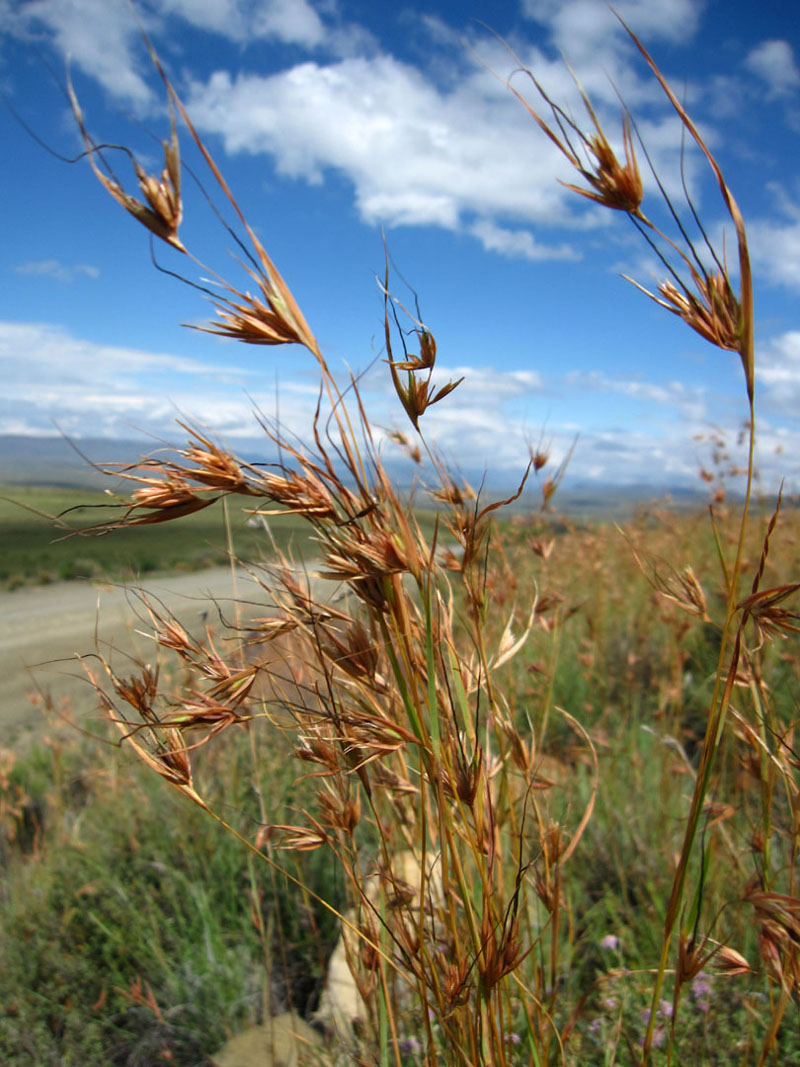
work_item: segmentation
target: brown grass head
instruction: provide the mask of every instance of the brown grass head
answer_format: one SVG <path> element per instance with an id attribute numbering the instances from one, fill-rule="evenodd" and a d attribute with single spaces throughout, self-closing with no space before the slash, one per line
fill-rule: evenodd
<path id="1" fill-rule="evenodd" d="M 659 284 L 656 295 L 626 275 L 622 276 L 660 306 L 679 317 L 705 340 L 723 350 L 740 352 L 742 333 L 742 312 L 726 271 L 718 270 L 708 273 L 699 271 L 691 264 L 689 268 L 695 287 L 694 292 L 681 282 L 680 288 L 669 279 Z"/>
<path id="2" fill-rule="evenodd" d="M 704 271 L 705 291 L 700 290 L 701 302 L 713 312 L 714 329 L 716 333 L 716 318 L 720 317 L 721 336 L 733 342 L 733 334 L 730 330 L 731 325 L 735 326 L 736 344 L 726 345 L 739 353 L 744 371 L 748 397 L 752 406 L 754 395 L 754 318 L 752 276 L 749 250 L 743 216 L 715 158 L 689 115 L 674 93 L 653 59 L 638 38 L 620 18 L 620 22 L 652 71 L 683 125 L 705 157 L 717 181 L 723 201 L 736 231 L 739 260 L 740 289 L 738 299 L 733 299 L 726 270 L 721 270 L 722 277 L 712 283 Z"/>
<path id="3" fill-rule="evenodd" d="M 153 234 L 181 252 L 186 253 L 186 249 L 178 236 L 178 229 L 182 219 L 181 180 L 180 152 L 173 110 L 170 105 L 171 136 L 169 141 L 163 141 L 163 148 L 165 164 L 160 176 L 148 175 L 133 155 L 129 152 L 140 189 L 144 197 L 144 202 L 128 194 L 112 174 L 105 173 L 98 164 L 97 159 L 103 160 L 99 147 L 88 134 L 72 83 L 68 78 L 67 89 L 75 119 L 80 131 L 91 167 L 96 177 L 113 198 Z"/>
<path id="4" fill-rule="evenodd" d="M 302 344 L 318 357 L 319 353 L 316 342 L 289 291 L 259 244 L 263 266 L 260 270 L 245 268 L 257 284 L 260 296 L 244 293 L 226 283 L 226 288 L 231 295 L 214 302 L 221 321 L 206 327 L 195 327 L 202 331 L 249 344 L 265 345 Z"/>
<path id="5" fill-rule="evenodd" d="M 641 213 L 641 205 L 644 193 L 641 175 L 634 149 L 630 116 L 624 111 L 622 117 L 623 164 L 613 150 L 588 97 L 574 73 L 570 70 L 593 128 L 593 133 L 586 134 L 548 94 L 530 70 L 521 65 L 519 70 L 529 78 L 553 116 L 553 125 L 549 124 L 519 91 L 507 80 L 506 85 L 521 103 L 542 131 L 587 183 L 589 188 L 562 182 L 567 188 L 581 196 L 610 209 L 624 212 L 638 217 Z"/>
<path id="6" fill-rule="evenodd" d="M 754 908 L 756 919 L 760 927 L 759 948 L 762 959 L 771 975 L 779 982 L 788 995 L 800 997 L 800 899 L 781 893 L 756 891 L 749 894 L 747 900 Z"/>
<path id="7" fill-rule="evenodd" d="M 463 377 L 436 388 L 431 384 L 437 351 L 436 341 L 430 329 L 417 317 L 412 316 L 389 292 L 389 262 L 387 250 L 385 277 L 381 287 L 384 295 L 384 331 L 387 359 L 395 391 L 405 411 L 415 430 L 419 431 L 419 420 L 428 408 L 442 400 L 461 384 Z M 419 354 L 408 353 L 404 332 L 400 324 L 398 309 L 412 322 L 411 334 L 419 340 Z M 403 358 L 396 359 L 393 354 L 390 308 L 393 321 L 397 329 L 403 349 Z"/>
<path id="8" fill-rule="evenodd" d="M 721 945 L 713 960 L 714 969 L 720 974 L 730 977 L 740 976 L 749 973 L 751 969 L 749 962 L 740 952 L 726 945 Z"/>

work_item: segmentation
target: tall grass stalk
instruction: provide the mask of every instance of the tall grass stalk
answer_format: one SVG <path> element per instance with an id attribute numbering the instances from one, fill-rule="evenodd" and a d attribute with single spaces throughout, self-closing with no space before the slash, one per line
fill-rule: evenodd
<path id="1" fill-rule="evenodd" d="M 527 589 L 529 609 L 506 603 L 493 585 L 495 520 L 548 461 L 538 449 L 512 497 L 489 503 L 445 467 L 424 434 L 425 411 L 455 393 L 460 381 L 436 381 L 436 340 L 417 309 L 411 315 L 392 293 L 388 257 L 384 283 L 385 355 L 394 389 L 414 435 L 394 434 L 395 441 L 433 474 L 427 489 L 440 511 L 429 535 L 390 481 L 355 376 L 340 387 L 294 297 L 247 221 L 153 52 L 170 103 L 171 131 L 160 179 L 136 167 L 142 201 L 125 193 L 86 128 L 72 88 L 73 109 L 94 171 L 109 193 L 154 235 L 198 266 L 182 236 L 179 145 L 174 115 L 179 115 L 244 232 L 231 232 L 259 293 L 252 296 L 203 265 L 220 286 L 213 299 L 219 318 L 207 330 L 248 344 L 305 346 L 320 368 L 320 399 L 305 445 L 264 417 L 261 425 L 280 458 L 271 466 L 248 464 L 194 428 L 185 449 L 113 472 L 136 486 L 119 517 L 94 530 L 167 522 L 239 495 L 257 516 L 299 515 L 309 524 L 318 545 L 314 577 L 287 554 L 257 575 L 268 610 L 238 610 L 230 655 L 212 634 L 191 636 L 168 611 L 147 602 L 159 653 L 175 657 L 188 679 L 176 693 L 164 690 L 157 670 L 144 664 L 125 678 L 104 658 L 88 672 L 107 714 L 139 757 L 285 879 L 300 884 L 281 857 L 293 852 L 330 849 L 348 886 L 352 912 L 333 909 L 345 928 L 345 946 L 360 1005 L 351 1016 L 334 1015 L 338 1041 L 357 1062 L 401 1063 L 414 1040 L 430 1065 L 568 1062 L 568 1044 L 591 989 L 572 1006 L 561 1001 L 576 936 L 568 891 L 572 866 L 595 811 L 600 775 L 596 740 L 578 715 L 555 702 L 555 666 L 564 623 L 556 602 Z M 800 979 L 800 904 L 786 861 L 796 862 L 800 803 L 790 735 L 774 720 L 760 662 L 766 639 L 796 630 L 796 616 L 783 606 L 799 583 L 761 589 L 777 509 L 747 596 L 742 597 L 754 464 L 754 309 L 747 239 L 742 215 L 712 153 L 642 44 L 630 36 L 711 169 L 737 235 L 738 290 L 689 198 L 679 211 L 654 174 L 664 225 L 654 222 L 636 156 L 643 151 L 634 119 L 622 110 L 623 159 L 618 158 L 585 93 L 586 131 L 522 68 L 540 101 L 535 107 L 510 80 L 507 85 L 579 175 L 573 192 L 627 217 L 665 269 L 665 280 L 648 296 L 711 344 L 738 355 L 744 372 L 749 436 L 746 488 L 731 560 L 718 535 L 724 602 L 714 677 L 683 836 L 668 895 L 639 1063 L 650 1063 L 666 975 L 675 971 L 668 1057 L 672 1058 L 682 994 L 707 966 L 745 974 L 748 961 L 716 935 L 724 910 L 712 916 L 706 903 L 719 849 L 731 849 L 729 835 L 711 835 L 724 738 L 760 768 L 761 837 L 754 843 L 759 875 L 742 896 L 753 912 L 763 964 L 777 986 L 759 1060 L 764 1063 Z M 205 748 L 234 726 L 250 732 L 254 775 L 258 770 L 257 724 L 287 735 L 317 795 L 292 824 L 270 822 L 268 798 L 260 796 L 261 823 L 250 839 L 210 807 L 196 787 L 194 764 Z M 576 740 L 586 772 L 577 776 L 582 807 L 558 810 L 540 776 L 545 744 L 558 730 Z M 512 666 L 534 631 L 548 635 L 550 660 L 540 716 L 517 709 Z M 706 623 L 705 591 L 689 567 L 658 578 L 655 593 Z M 783 807 L 778 845 L 773 814 L 779 777 L 793 822 L 787 830 Z M 753 700 L 751 717 L 734 708 L 734 691 L 744 678 Z M 320 594 L 312 577 L 336 582 L 346 595 L 333 600 Z M 541 487 L 547 504 L 563 474 L 563 467 Z"/>

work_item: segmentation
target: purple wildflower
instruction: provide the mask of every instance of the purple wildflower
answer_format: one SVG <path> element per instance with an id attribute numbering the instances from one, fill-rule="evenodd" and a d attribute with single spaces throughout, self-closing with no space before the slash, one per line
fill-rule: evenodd
<path id="1" fill-rule="evenodd" d="M 695 998 L 704 997 L 710 995 L 712 991 L 712 987 L 710 981 L 710 977 L 705 971 L 700 971 L 691 984 L 691 993 Z"/>
<path id="2" fill-rule="evenodd" d="M 415 1054 L 421 1052 L 423 1047 L 420 1041 L 414 1036 L 412 1035 L 401 1039 L 398 1043 L 400 1053 L 409 1054 Z"/>
<path id="3" fill-rule="evenodd" d="M 710 977 L 706 972 L 700 971 L 690 986 L 691 995 L 694 1000 L 696 1009 L 705 1014 L 710 1010 L 710 996 L 712 992 Z"/>

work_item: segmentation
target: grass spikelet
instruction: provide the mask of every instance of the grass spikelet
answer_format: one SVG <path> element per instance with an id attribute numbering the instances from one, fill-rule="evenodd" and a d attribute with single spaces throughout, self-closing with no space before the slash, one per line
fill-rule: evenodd
<path id="1" fill-rule="evenodd" d="M 621 163 L 608 141 L 590 101 L 574 73 L 570 71 L 592 125 L 593 133 L 584 133 L 580 127 L 547 93 L 531 71 L 520 64 L 519 71 L 528 77 L 553 116 L 554 126 L 550 125 L 514 86 L 509 78 L 506 84 L 546 136 L 588 184 L 589 188 L 563 183 L 569 189 L 581 196 L 605 207 L 638 216 L 643 198 L 643 183 L 634 151 L 630 116 L 625 110 L 622 116 L 622 134 L 625 162 Z M 581 148 L 576 149 L 573 138 Z"/>
<path id="2" fill-rule="evenodd" d="M 170 117 L 171 133 L 170 140 L 163 143 L 165 165 L 160 177 L 147 174 L 132 154 L 128 151 L 145 203 L 127 193 L 108 168 L 100 148 L 90 137 L 84 124 L 83 117 L 72 83 L 68 80 L 67 89 L 74 116 L 86 148 L 86 153 L 94 174 L 110 195 L 149 231 L 180 252 L 186 253 L 186 249 L 177 234 L 182 217 L 180 152 L 173 110 L 170 105 Z M 98 164 L 98 157 L 110 172 L 105 174 Z"/>

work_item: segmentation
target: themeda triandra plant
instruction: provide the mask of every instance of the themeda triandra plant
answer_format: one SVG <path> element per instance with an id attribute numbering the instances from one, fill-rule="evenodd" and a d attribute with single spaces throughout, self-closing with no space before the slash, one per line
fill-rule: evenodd
<path id="1" fill-rule="evenodd" d="M 257 721 L 290 737 L 302 773 L 317 780 L 316 804 L 297 825 L 260 825 L 247 845 L 281 871 L 280 850 L 331 849 L 348 881 L 355 910 L 346 917 L 348 961 L 362 1001 L 360 1045 L 400 1064 L 404 1034 L 423 1034 L 429 1062 L 504 1062 L 520 1033 L 545 1056 L 557 1036 L 550 1018 L 561 942 L 562 871 L 575 852 L 591 807 L 570 828 L 555 821 L 536 792 L 537 738 L 512 712 L 502 688 L 501 669 L 521 648 L 538 615 L 536 599 L 516 623 L 514 611 L 498 628 L 486 595 L 486 560 L 493 514 L 522 493 L 528 471 L 511 500 L 485 504 L 467 484 L 449 473 L 418 431 L 426 409 L 455 390 L 459 382 L 434 383 L 436 344 L 432 331 L 417 317 L 401 329 L 404 311 L 385 286 L 386 355 L 392 382 L 420 443 L 394 435 L 413 454 L 425 451 L 439 483 L 430 490 L 441 511 L 428 535 L 386 474 L 355 378 L 340 388 L 291 293 L 246 221 L 156 58 L 168 94 L 246 232 L 239 244 L 259 293 L 254 297 L 217 277 L 224 295 L 213 299 L 221 318 L 207 329 L 249 344 L 303 344 L 319 363 L 322 387 L 308 445 L 301 445 L 264 417 L 261 426 L 282 457 L 272 467 L 244 462 L 196 430 L 172 458 L 150 458 L 112 472 L 136 486 L 119 517 L 88 532 L 169 521 L 231 496 L 244 497 L 254 515 L 300 514 L 315 533 L 318 574 L 348 590 L 345 600 L 317 600 L 311 582 L 285 557 L 257 574 L 270 609 L 242 622 L 233 652 L 210 633 L 198 639 L 154 601 L 146 601 L 158 652 L 176 657 L 190 678 L 177 695 L 161 689 L 158 671 L 145 665 L 132 677 L 121 677 L 105 658 L 100 673 L 86 664 L 108 715 L 144 762 L 205 809 L 193 775 L 193 754 L 234 725 L 251 730 Z M 135 168 L 147 205 L 129 196 L 99 168 L 105 153 L 89 138 L 73 93 L 75 111 L 95 172 L 111 194 L 155 235 L 192 259 L 177 227 L 182 215 L 175 126 L 160 181 Z M 279 672 L 261 651 L 275 641 L 282 643 Z M 539 961 L 524 979 L 520 967 L 535 947 Z M 453 546 L 440 554 L 439 535 L 445 530 Z M 564 713 L 579 737 L 592 749 L 583 729 Z M 393 328 L 403 349 L 394 355 Z"/>
<path id="2" fill-rule="evenodd" d="M 360 1029 L 346 1034 L 353 1055 L 401 1064 L 416 1040 L 426 1064 L 541 1063 L 564 1058 L 581 1006 L 559 1004 L 560 978 L 571 936 L 565 874 L 592 814 L 598 779 L 594 746 L 577 717 L 560 712 L 588 754 L 592 782 L 584 809 L 561 814 L 539 769 L 545 724 L 516 711 L 503 671 L 557 600 L 532 594 L 529 607 L 498 621 L 492 609 L 492 521 L 498 509 L 516 499 L 547 458 L 537 451 L 513 498 L 490 505 L 445 467 L 424 436 L 424 412 L 456 390 L 459 382 L 434 383 L 436 341 L 418 312 L 410 317 L 391 294 L 388 268 L 384 281 L 386 359 L 394 389 L 417 437 L 394 436 L 417 459 L 427 457 L 439 514 L 429 533 L 390 482 L 355 378 L 340 387 L 289 289 L 243 215 L 155 56 L 168 95 L 245 232 L 236 239 L 258 293 L 254 297 L 211 272 L 221 288 L 211 295 L 220 317 L 208 330 L 252 345 L 302 344 L 321 369 L 320 399 L 305 445 L 264 417 L 261 425 L 281 457 L 272 467 L 247 463 L 192 428 L 187 448 L 112 472 L 136 485 L 119 518 L 93 531 L 175 519 L 225 498 L 242 496 L 255 515 L 300 514 L 308 523 L 318 547 L 314 570 L 347 591 L 343 600 L 319 599 L 310 578 L 287 557 L 256 573 L 269 609 L 238 623 L 233 651 L 211 633 L 191 637 L 174 617 L 152 601 L 147 605 L 159 654 L 177 658 L 189 679 L 177 693 L 164 692 L 154 667 L 122 678 L 106 660 L 92 677 L 108 715 L 144 761 L 203 808 L 192 770 L 195 752 L 233 727 L 274 729 L 290 739 L 301 773 L 315 781 L 315 802 L 294 825 L 263 823 L 245 844 L 266 862 L 285 872 L 281 850 L 330 849 L 348 882 L 354 910 L 344 917 L 346 955 L 359 995 Z M 738 287 L 687 197 L 692 230 L 655 179 L 673 233 L 650 220 L 639 166 L 635 123 L 623 109 L 621 160 L 584 93 L 588 133 L 528 73 L 547 118 L 509 83 L 540 128 L 579 173 L 574 192 L 628 217 L 663 265 L 666 279 L 649 296 L 712 344 L 740 355 L 750 416 L 747 486 L 732 559 L 717 538 L 725 597 L 716 680 L 666 917 L 641 1063 L 648 1063 L 664 981 L 673 961 L 672 1038 L 683 988 L 707 965 L 734 976 L 749 966 L 703 909 L 708 815 L 723 740 L 749 748 L 761 778 L 762 818 L 756 881 L 743 896 L 760 933 L 761 955 L 778 988 L 761 1062 L 799 985 L 796 866 L 800 785 L 790 737 L 771 721 L 770 696 L 759 667 L 763 643 L 797 624 L 787 603 L 798 584 L 760 588 L 777 510 L 765 537 L 760 565 L 743 597 L 743 560 L 753 474 L 754 380 L 752 281 L 744 222 L 713 155 L 645 49 L 631 35 L 686 130 L 711 167 L 737 235 Z M 154 235 L 193 260 L 177 230 L 182 218 L 178 140 L 174 120 L 160 180 L 135 167 L 144 202 L 129 196 L 103 166 L 104 153 L 89 137 L 73 93 L 75 112 L 94 171 L 107 190 Z M 688 567 L 656 590 L 703 619 L 708 598 Z M 774 819 L 779 787 L 790 800 L 791 827 Z M 791 862 L 777 867 L 769 853 L 779 832 Z M 261 652 L 279 646 L 281 670 Z M 742 685 L 750 702 L 746 709 L 732 698 Z M 561 475 L 543 486 L 547 502 Z M 441 548 L 443 531 L 455 546 Z"/>
<path id="3" fill-rule="evenodd" d="M 663 943 L 641 1063 L 650 1059 L 659 999 L 670 961 L 674 935 L 678 935 L 669 1043 L 673 1042 L 682 988 L 713 962 L 725 973 L 743 973 L 741 954 L 716 940 L 704 925 L 716 926 L 720 917 L 703 916 L 704 877 L 708 876 L 709 845 L 706 833 L 716 787 L 715 774 L 726 729 L 749 749 L 762 779 L 762 831 L 753 837 L 758 873 L 743 898 L 755 906 L 763 962 L 778 982 L 779 991 L 759 1062 L 765 1062 L 790 999 L 800 995 L 796 914 L 800 909 L 797 880 L 800 783 L 791 730 L 784 732 L 772 715 L 772 698 L 759 666 L 766 641 L 782 633 L 796 632 L 797 614 L 784 606 L 800 587 L 800 582 L 769 589 L 760 588 L 771 539 L 781 507 L 780 497 L 765 535 L 761 558 L 745 596 L 743 566 L 754 473 L 755 419 L 754 303 L 750 258 L 743 216 L 712 152 L 639 39 L 628 31 L 688 134 L 709 164 L 735 232 L 738 256 L 738 287 L 723 256 L 712 244 L 684 185 L 689 222 L 673 204 L 657 175 L 652 173 L 675 234 L 670 236 L 648 217 L 630 115 L 623 109 L 622 126 L 623 161 L 615 154 L 584 91 L 579 87 L 590 122 L 587 133 L 547 93 L 531 72 L 525 70 L 546 110 L 540 113 L 513 85 L 509 85 L 541 129 L 571 163 L 586 184 L 567 187 L 602 206 L 626 214 L 663 266 L 666 276 L 653 293 L 633 281 L 640 290 L 719 349 L 737 353 L 742 364 L 747 402 L 748 463 L 738 531 L 731 559 L 715 526 L 724 590 L 725 614 L 719 625 L 718 664 L 682 847 L 665 916 Z M 693 615 L 706 619 L 706 597 L 689 567 L 683 572 L 687 579 L 658 589 Z M 785 790 L 790 824 L 778 829 L 776 789 Z M 750 694 L 747 714 L 733 699 L 736 686 Z M 780 840 L 781 863 L 770 862 L 771 845 Z M 759 909 L 764 893 L 771 902 L 769 921 Z M 757 616 L 760 605 L 772 619 L 764 628 Z M 772 892 L 776 880 L 783 883 L 786 893 Z"/>

